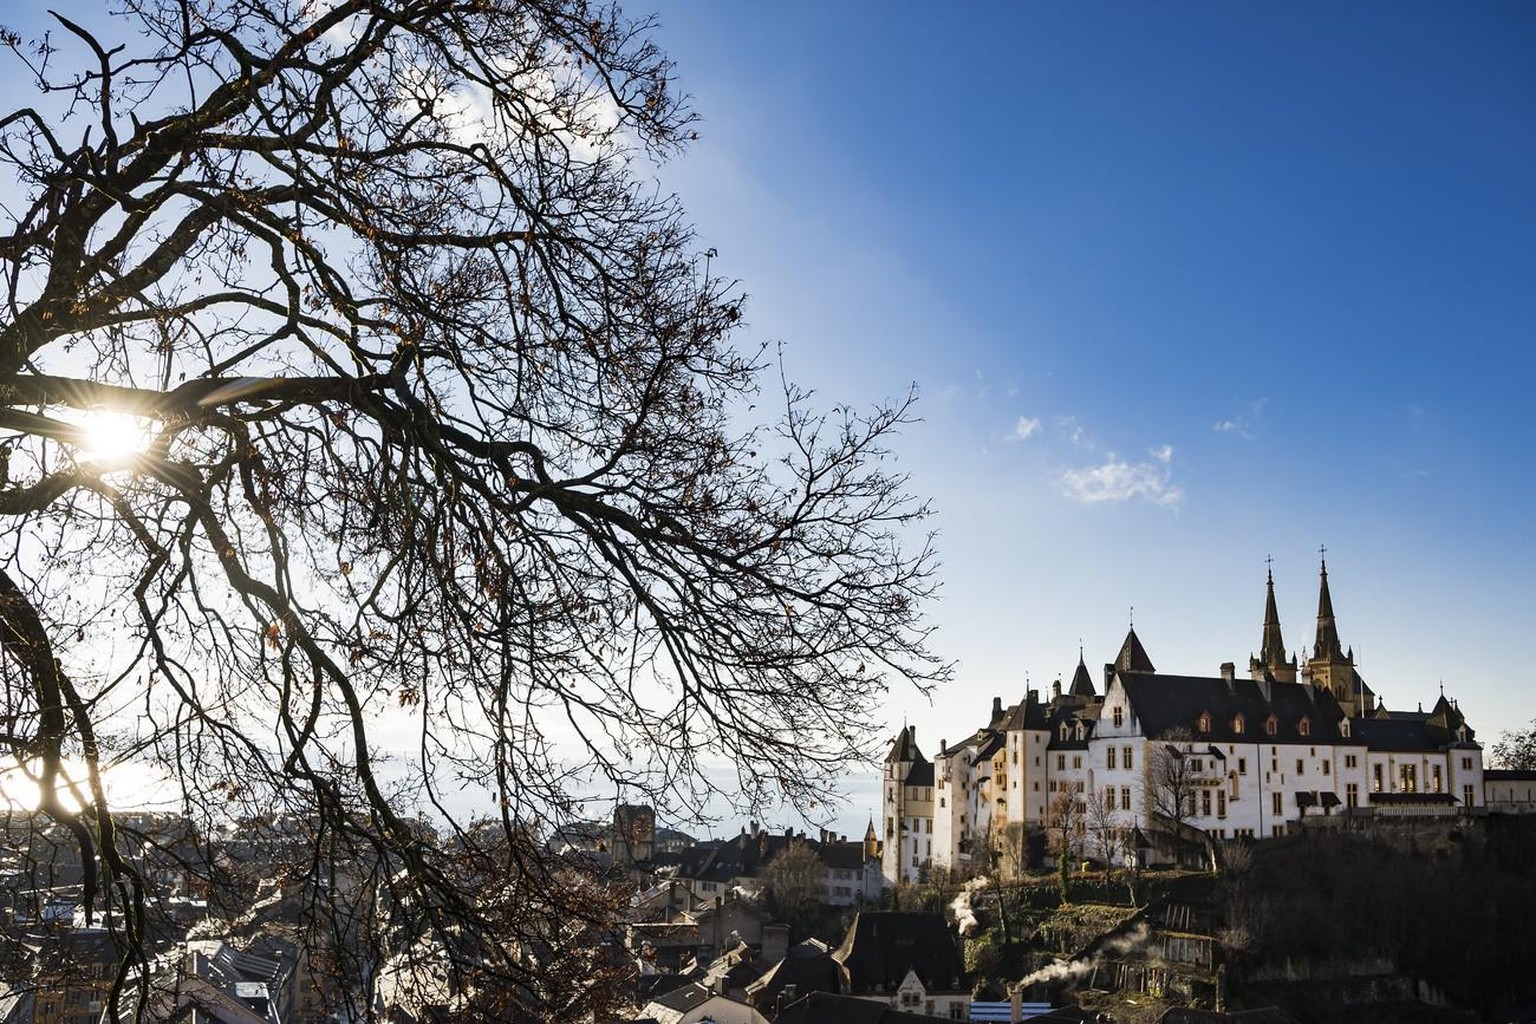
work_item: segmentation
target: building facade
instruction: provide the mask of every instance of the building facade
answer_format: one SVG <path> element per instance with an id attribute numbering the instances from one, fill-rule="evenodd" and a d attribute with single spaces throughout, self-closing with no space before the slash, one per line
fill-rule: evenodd
<path id="1" fill-rule="evenodd" d="M 1270 574 L 1258 655 L 1250 656 L 1246 678 L 1238 678 L 1235 663 L 1224 663 L 1213 677 L 1159 673 L 1132 628 L 1114 660 L 1104 666 L 1100 689 L 1081 657 L 1068 688 L 1057 682 L 1047 700 L 1031 689 L 1011 708 L 995 698 L 988 724 L 953 747 L 941 740 L 934 761 L 926 760 L 909 725 L 899 735 L 884 765 L 884 875 L 887 882 L 918 880 L 927 869 L 1011 874 L 1040 857 L 1046 831 L 1058 815 L 1078 821 L 1074 854 L 1121 862 L 1137 856 L 1171 860 L 1184 848 L 1215 840 L 1280 836 L 1309 814 L 1446 814 L 1485 804 L 1482 750 L 1457 707 L 1442 691 L 1430 711 L 1389 711 L 1357 672 L 1353 650 L 1341 644 L 1324 562 L 1320 573 L 1317 624 L 1309 658 L 1286 652 Z"/>

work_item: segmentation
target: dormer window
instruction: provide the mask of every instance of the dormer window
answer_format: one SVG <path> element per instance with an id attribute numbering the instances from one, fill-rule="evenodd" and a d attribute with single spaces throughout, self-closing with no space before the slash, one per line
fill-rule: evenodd
<path id="1" fill-rule="evenodd" d="M 1343 738 L 1349 738 L 1350 732 L 1350 727 L 1348 718 L 1342 718 L 1339 723 L 1340 733 Z"/>
<path id="2" fill-rule="evenodd" d="M 1310 719 L 1307 717 L 1303 717 L 1298 724 L 1298 732 L 1302 737 L 1310 736 Z"/>
<path id="3" fill-rule="evenodd" d="M 1207 712 L 1202 712 L 1197 719 L 1197 731 L 1203 734 L 1209 734 L 1211 726 L 1211 715 Z"/>
<path id="4" fill-rule="evenodd" d="M 1234 734 L 1240 735 L 1244 733 L 1245 729 L 1245 718 L 1240 712 L 1233 717 L 1232 727 Z"/>
<path id="5" fill-rule="evenodd" d="M 1264 728 L 1267 735 L 1272 736 L 1276 736 L 1278 729 L 1278 721 L 1276 717 L 1272 715 L 1266 719 Z"/>
<path id="6" fill-rule="evenodd" d="M 1060 739 L 1065 742 L 1069 736 L 1069 729 L 1067 723 L 1063 722 L 1060 727 Z"/>
<path id="7" fill-rule="evenodd" d="M 1084 727 L 1082 722 L 1079 721 L 1074 724 L 1074 733 L 1075 739 L 1081 741 L 1084 737 Z"/>

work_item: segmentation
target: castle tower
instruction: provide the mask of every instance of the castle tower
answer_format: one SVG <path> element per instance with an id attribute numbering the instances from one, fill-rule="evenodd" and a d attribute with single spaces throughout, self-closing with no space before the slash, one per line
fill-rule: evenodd
<path id="1" fill-rule="evenodd" d="M 863 853 L 865 861 L 876 860 L 880 858 L 881 843 L 876 830 L 874 821 L 871 816 L 864 838 Z"/>
<path id="2" fill-rule="evenodd" d="M 882 871 L 886 879 L 892 882 L 903 880 L 903 857 L 902 828 L 905 820 L 912 812 L 907 806 L 906 783 L 915 765 L 927 762 L 916 745 L 915 726 L 907 725 L 899 733 L 885 761 L 883 784 L 883 812 L 885 819 L 885 834 L 882 849 Z"/>
<path id="3" fill-rule="evenodd" d="M 1314 685 L 1329 690 L 1347 712 L 1353 715 L 1358 704 L 1355 692 L 1355 675 L 1352 649 L 1347 655 L 1341 646 L 1332 604 L 1325 559 L 1321 562 L 1318 614 L 1313 653 L 1308 662 L 1308 673 Z"/>
<path id="4" fill-rule="evenodd" d="M 1265 613 L 1259 657 L 1250 657 L 1250 676 L 1256 680 L 1264 679 L 1266 673 L 1275 680 L 1282 682 L 1296 682 L 1298 666 L 1295 656 L 1287 660 L 1275 596 L 1272 569 L 1267 575 L 1267 589 Z M 1324 585 L 1326 595 L 1326 575 Z"/>

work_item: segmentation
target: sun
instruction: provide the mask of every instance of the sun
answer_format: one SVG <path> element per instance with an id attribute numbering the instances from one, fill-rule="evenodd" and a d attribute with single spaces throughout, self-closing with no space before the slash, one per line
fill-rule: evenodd
<path id="1" fill-rule="evenodd" d="M 94 410 L 87 413 L 79 422 L 80 431 L 79 452 L 86 461 L 110 465 L 125 464 L 134 456 L 143 452 L 151 440 L 143 419 L 124 413 L 102 410 Z"/>

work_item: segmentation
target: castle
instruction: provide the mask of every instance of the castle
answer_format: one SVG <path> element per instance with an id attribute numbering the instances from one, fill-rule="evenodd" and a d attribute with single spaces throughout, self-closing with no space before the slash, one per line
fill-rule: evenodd
<path id="1" fill-rule="evenodd" d="M 1030 689 L 1022 702 L 1007 708 L 995 697 L 987 724 L 959 743 L 940 743 L 932 761 L 920 751 L 914 726 L 902 729 L 884 763 L 882 870 L 887 883 L 915 881 L 929 868 L 1009 874 L 1040 858 L 1051 826 L 1060 824 L 1074 853 L 1120 863 L 1168 860 L 1193 841 L 1279 836 L 1307 815 L 1444 814 L 1483 804 L 1482 751 L 1454 702 L 1442 693 L 1430 712 L 1389 712 L 1356 670 L 1353 649 L 1341 646 L 1324 561 L 1321 567 L 1316 631 L 1310 658 L 1287 657 L 1270 572 L 1260 647 L 1241 680 L 1230 661 L 1213 677 L 1160 674 L 1131 627 L 1115 660 L 1104 666 L 1101 693 L 1081 657 L 1067 689 L 1057 680 L 1048 701 Z M 1101 849 L 1094 851 L 1088 822 L 1097 823 Z"/>

